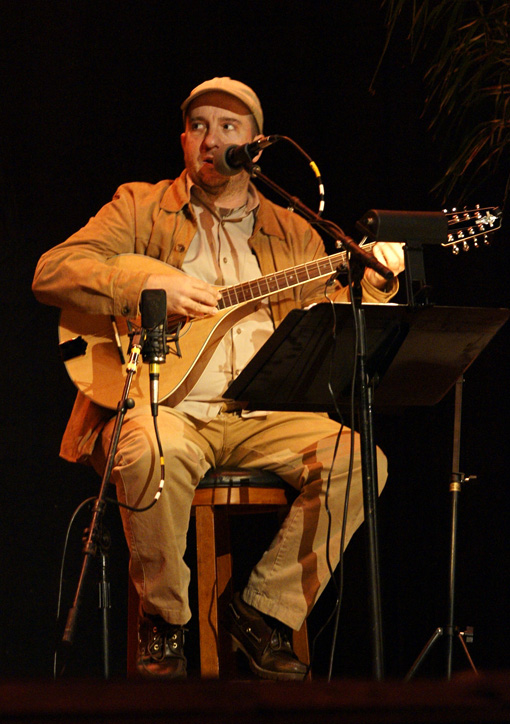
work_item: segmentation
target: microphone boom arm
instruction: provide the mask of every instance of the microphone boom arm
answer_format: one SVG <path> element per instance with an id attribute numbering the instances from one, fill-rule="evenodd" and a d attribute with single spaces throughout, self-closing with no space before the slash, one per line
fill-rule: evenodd
<path id="1" fill-rule="evenodd" d="M 394 273 L 384 265 L 379 262 L 375 257 L 361 248 L 337 226 L 334 222 L 324 219 L 306 205 L 297 197 L 290 194 L 273 181 L 263 173 L 258 165 L 248 161 L 245 165 L 246 170 L 250 172 L 252 176 L 259 179 L 264 183 L 272 190 L 286 200 L 291 208 L 297 211 L 306 219 L 320 228 L 338 242 L 350 253 L 360 261 L 363 266 L 367 266 L 373 269 L 387 281 L 391 281 L 394 277 Z"/>

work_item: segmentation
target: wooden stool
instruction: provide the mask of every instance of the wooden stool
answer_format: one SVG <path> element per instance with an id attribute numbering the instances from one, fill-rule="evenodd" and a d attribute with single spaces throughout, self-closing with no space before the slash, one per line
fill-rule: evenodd
<path id="1" fill-rule="evenodd" d="M 294 496 L 294 491 L 276 475 L 267 471 L 251 471 L 239 469 L 217 469 L 208 472 L 197 487 L 192 506 L 196 521 L 196 537 L 198 592 L 198 611 L 201 677 L 206 678 L 218 678 L 220 674 L 233 675 L 235 665 L 230 636 L 219 625 L 219 613 L 221 606 L 227 605 L 233 594 L 229 516 L 233 514 L 247 514 L 277 511 L 285 514 Z M 139 600 L 135 587 L 129 580 L 127 653 L 128 659 L 128 676 L 136 675 L 137 627 Z M 301 662 L 310 663 L 306 622 L 299 632 L 294 632 L 293 641 L 294 649 Z"/>

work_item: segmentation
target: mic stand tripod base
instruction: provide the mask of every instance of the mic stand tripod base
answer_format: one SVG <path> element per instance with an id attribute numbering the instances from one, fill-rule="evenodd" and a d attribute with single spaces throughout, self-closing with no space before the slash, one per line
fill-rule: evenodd
<path id="1" fill-rule="evenodd" d="M 443 636 L 444 632 L 443 627 L 438 627 L 433 634 L 425 646 L 422 650 L 410 669 L 405 678 L 405 681 L 409 681 L 414 675 L 417 670 L 428 653 L 439 638 Z"/>
<path id="2" fill-rule="evenodd" d="M 445 634 L 445 630 L 442 627 L 438 627 L 422 650 L 410 669 L 405 678 L 406 682 L 410 681 L 429 652 L 437 641 Z M 479 674 L 465 644 L 473 642 L 473 627 L 467 627 L 465 631 L 460 631 L 456 629 L 450 633 L 447 633 L 449 637 L 449 644 L 453 645 L 453 638 L 456 633 L 464 652 L 474 673 Z M 447 679 L 451 680 L 451 668 L 447 673 Z"/>
<path id="3" fill-rule="evenodd" d="M 452 473 L 450 488 L 451 496 L 451 534 L 450 557 L 449 587 L 448 623 L 445 628 L 441 627 L 437 628 L 413 664 L 406 676 L 404 681 L 409 681 L 413 676 L 430 650 L 443 635 L 447 636 L 446 678 L 450 681 L 452 673 L 453 649 L 453 640 L 456 633 L 474 673 L 478 673 L 466 646 L 466 642 L 473 642 L 473 627 L 467 627 L 465 632 L 461 632 L 454 624 L 455 584 L 456 552 L 458 509 L 458 499 L 464 482 L 475 478 L 475 476 L 465 478 L 463 473 Z M 460 383 L 458 382 L 457 392 L 459 395 Z"/>

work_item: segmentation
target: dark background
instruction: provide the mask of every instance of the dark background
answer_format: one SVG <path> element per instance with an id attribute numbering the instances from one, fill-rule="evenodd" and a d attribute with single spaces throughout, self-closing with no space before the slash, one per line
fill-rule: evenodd
<path id="1" fill-rule="evenodd" d="M 429 192 L 447 163 L 421 115 L 426 94 L 421 77 L 430 59 L 426 52 L 411 65 L 404 16 L 370 95 L 368 89 L 385 41 L 384 15 L 377 0 L 229 3 L 138 1 L 80 2 L 0 2 L 0 217 L 3 305 L 3 408 L 1 437 L 2 590 L 1 663 L 4 677 L 51 677 L 54 644 L 60 629 L 55 623 L 62 552 L 69 520 L 81 502 L 99 491 L 99 481 L 91 471 L 58 459 L 59 442 L 74 398 L 74 389 L 57 355 L 58 311 L 38 305 L 29 288 L 38 256 L 82 226 L 124 181 L 172 179 L 181 169 L 179 105 L 193 87 L 208 77 L 230 75 L 255 87 L 265 108 L 265 132 L 287 135 L 300 144 L 319 165 L 326 188 L 326 216 L 354 235 L 356 221 L 369 209 L 439 210 L 443 203 Z M 381 573 L 387 674 L 401 679 L 435 628 L 446 624 L 454 397 L 450 393 L 437 405 L 376 418 L 377 439 L 390 458 L 390 476 L 380 504 Z M 475 627 L 472 657 L 480 669 L 507 669 L 510 665 L 506 614 L 509 595 L 508 391 L 509 333 L 505 327 L 467 372 L 464 388 L 461 470 L 479 478 L 464 487 L 460 502 L 456 624 Z M 455 258 L 445 249 L 426 249 L 427 278 L 437 303 L 455 306 L 507 306 L 508 234 L 504 226 L 490 246 Z M 345 592 L 333 676 L 371 676 L 364 537 L 357 533 L 346 555 Z M 112 507 L 106 516 L 112 536 L 112 671 L 123 676 L 127 556 L 117 513 Z M 318 203 L 314 176 L 290 146 L 280 145 L 264 152 L 263 171 L 311 205 Z M 80 676 L 100 676 L 100 628 L 92 580 L 68 672 Z M 64 571 L 63 611 L 70 607 L 81 563 L 80 540 L 91 514 L 82 509 L 72 528 Z M 470 203 L 501 205 L 504 168 L 482 187 L 468 191 Z M 309 627 L 314 634 L 331 611 L 335 595 L 328 589 L 312 614 Z M 444 639 L 428 660 L 422 673 L 441 677 L 445 671 Z M 324 676 L 332 633 L 330 626 L 317 642 L 317 673 Z M 190 649 L 192 668 L 196 665 L 196 632 L 191 624 Z M 468 663 L 458 645 L 454 667 L 461 669 Z"/>

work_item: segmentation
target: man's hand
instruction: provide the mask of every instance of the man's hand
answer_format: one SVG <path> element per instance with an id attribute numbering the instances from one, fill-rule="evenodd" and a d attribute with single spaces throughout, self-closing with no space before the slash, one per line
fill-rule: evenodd
<path id="1" fill-rule="evenodd" d="M 378 261 L 380 262 L 397 276 L 405 268 L 403 248 L 404 245 L 400 243 L 377 242 L 372 249 L 372 252 Z M 367 267 L 364 274 L 364 278 L 377 288 L 381 290 L 385 288 L 388 282 L 376 272 L 372 269 Z"/>
<path id="2" fill-rule="evenodd" d="M 182 273 L 167 275 L 154 274 L 150 275 L 145 286 L 146 289 L 164 289 L 167 296 L 167 313 L 180 315 L 188 317 L 200 317 L 214 314 L 218 311 L 216 306 L 222 295 L 217 288 L 201 280 Z"/>

